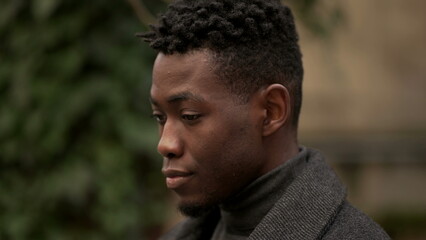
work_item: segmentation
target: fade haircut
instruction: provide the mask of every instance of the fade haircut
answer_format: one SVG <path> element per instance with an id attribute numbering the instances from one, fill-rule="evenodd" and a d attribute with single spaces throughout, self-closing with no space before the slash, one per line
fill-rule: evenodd
<path id="1" fill-rule="evenodd" d="M 292 99 L 292 124 L 297 127 L 301 105 L 302 93 L 303 68 L 297 34 L 293 16 L 290 9 L 282 4 L 277 0 L 177 0 L 170 4 L 168 10 L 160 16 L 159 23 L 151 26 L 151 32 L 137 34 L 154 49 L 167 55 L 177 53 L 184 54 L 192 51 L 208 49 L 211 54 L 215 74 L 232 93 L 236 94 L 242 101 L 247 102 L 255 91 L 264 86 L 275 83 L 283 84 L 289 91 Z"/>

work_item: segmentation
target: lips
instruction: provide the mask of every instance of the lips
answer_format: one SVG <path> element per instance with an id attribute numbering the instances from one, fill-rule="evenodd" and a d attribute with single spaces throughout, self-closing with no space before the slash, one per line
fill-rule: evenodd
<path id="1" fill-rule="evenodd" d="M 181 170 L 171 169 L 166 169 L 162 171 L 163 173 L 166 177 L 166 181 L 167 187 L 171 189 L 175 189 L 181 187 L 191 179 L 193 175 L 193 173 Z"/>

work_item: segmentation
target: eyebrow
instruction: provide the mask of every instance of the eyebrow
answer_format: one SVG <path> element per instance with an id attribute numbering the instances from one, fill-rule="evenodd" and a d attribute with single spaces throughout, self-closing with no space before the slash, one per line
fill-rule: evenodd
<path id="1" fill-rule="evenodd" d="M 191 100 L 197 102 L 205 102 L 205 99 L 202 97 L 196 94 L 186 91 L 185 92 L 181 92 L 173 95 L 167 98 L 167 102 L 170 103 L 177 103 L 185 101 L 189 101 Z M 149 99 L 152 104 L 157 105 L 159 104 L 151 97 Z"/>

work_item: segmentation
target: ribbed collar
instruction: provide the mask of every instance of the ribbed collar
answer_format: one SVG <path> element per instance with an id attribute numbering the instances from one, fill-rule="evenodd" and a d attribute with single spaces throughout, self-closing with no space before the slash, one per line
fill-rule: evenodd
<path id="1" fill-rule="evenodd" d="M 301 147 L 299 153 L 294 157 L 268 173 L 262 176 L 253 182 L 238 194 L 220 206 L 221 214 L 221 220 L 220 220 L 226 234 L 244 236 L 249 236 L 250 234 L 270 210 L 286 190 L 290 184 L 300 173 L 306 164 L 307 154 L 307 150 L 305 147 Z"/>

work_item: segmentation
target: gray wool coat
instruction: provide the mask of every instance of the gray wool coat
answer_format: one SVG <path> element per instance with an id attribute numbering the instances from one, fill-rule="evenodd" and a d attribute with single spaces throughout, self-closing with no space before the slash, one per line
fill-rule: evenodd
<path id="1" fill-rule="evenodd" d="M 326 239 L 391 239 L 383 229 L 371 219 L 346 201 L 346 191 L 333 171 L 326 163 L 322 155 L 316 150 L 308 149 L 307 165 L 288 187 L 284 193 L 250 235 L 248 239 L 253 240 L 265 240 Z M 168 233 L 160 239 L 164 240 L 204 240 L 210 238 L 220 217 L 219 209 L 203 217 L 187 219 L 177 225 Z"/>

